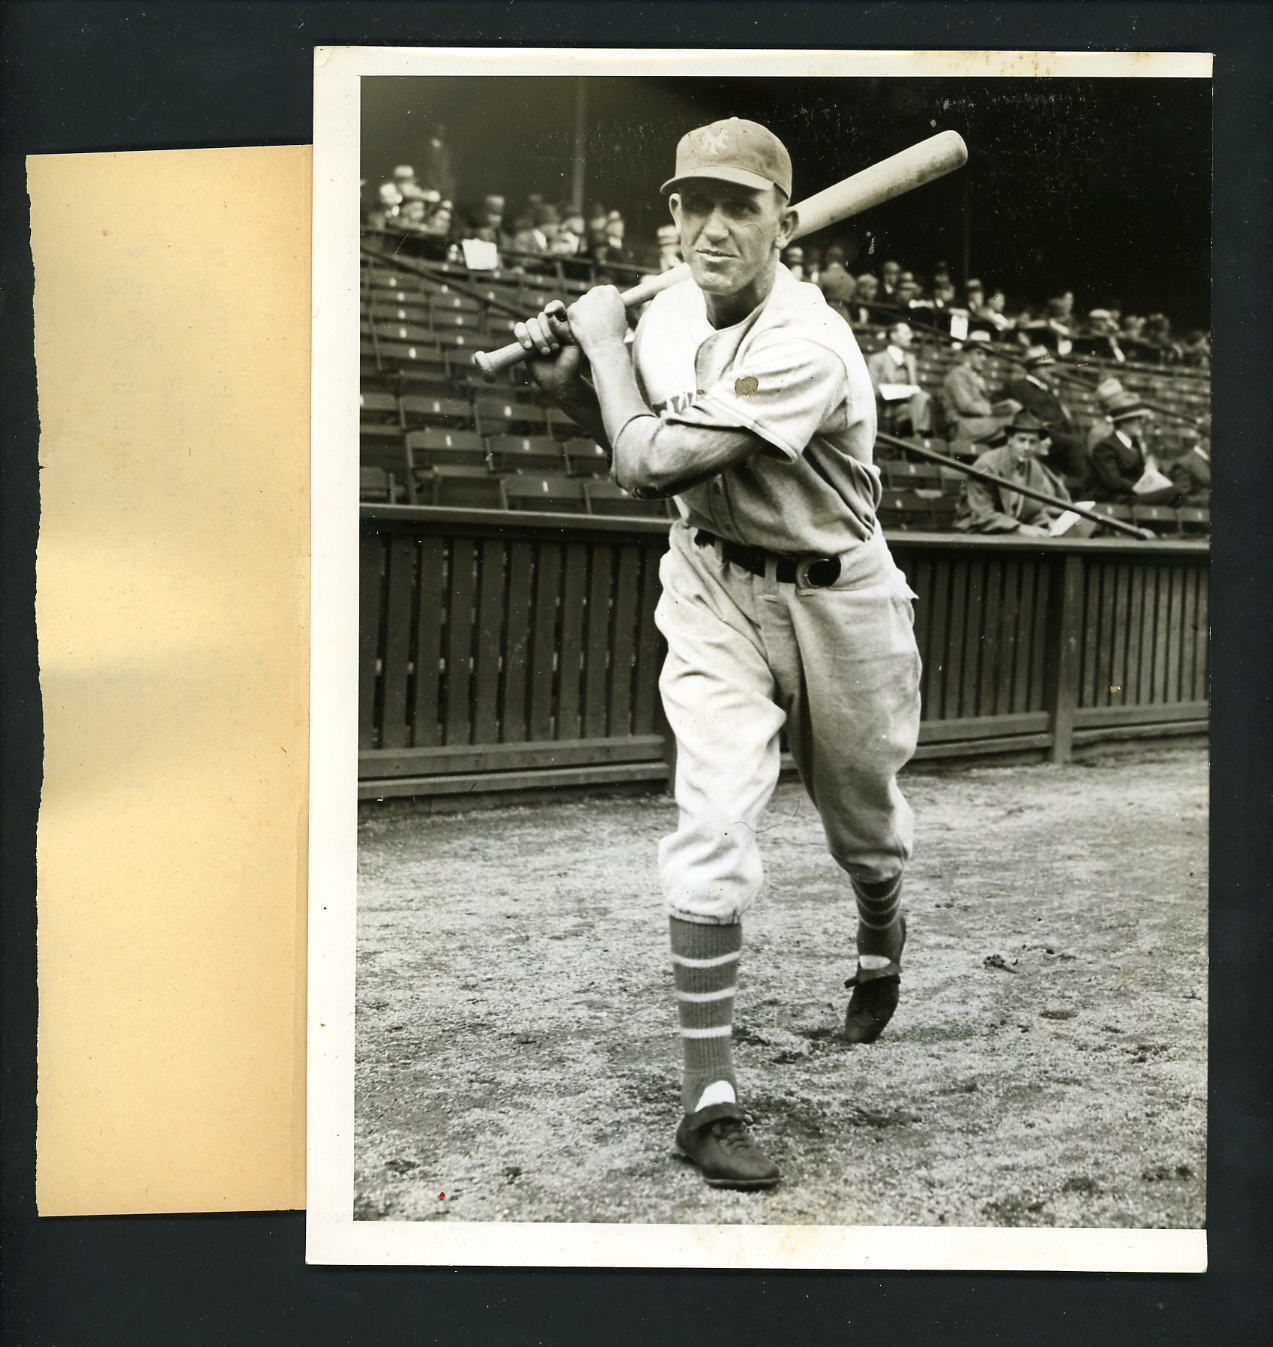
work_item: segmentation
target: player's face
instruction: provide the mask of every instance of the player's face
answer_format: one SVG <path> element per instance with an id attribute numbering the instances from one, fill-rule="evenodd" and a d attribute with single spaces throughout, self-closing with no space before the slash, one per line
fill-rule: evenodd
<path id="1" fill-rule="evenodd" d="M 780 249 L 788 242 L 795 214 L 787 209 L 785 199 L 776 189 L 758 190 L 710 179 L 691 180 L 669 200 L 679 232 L 683 256 L 689 264 L 696 283 L 708 294 L 718 296 L 744 296 L 751 290 L 766 293 Z"/>

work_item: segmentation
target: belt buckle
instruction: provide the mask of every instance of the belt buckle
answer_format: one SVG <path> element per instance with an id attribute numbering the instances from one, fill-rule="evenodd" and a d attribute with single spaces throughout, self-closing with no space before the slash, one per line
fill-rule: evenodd
<path id="1" fill-rule="evenodd" d="M 839 557 L 824 556 L 805 559 L 798 563 L 797 572 L 797 582 L 803 586 L 814 588 L 830 587 L 840 577 L 841 565 Z"/>

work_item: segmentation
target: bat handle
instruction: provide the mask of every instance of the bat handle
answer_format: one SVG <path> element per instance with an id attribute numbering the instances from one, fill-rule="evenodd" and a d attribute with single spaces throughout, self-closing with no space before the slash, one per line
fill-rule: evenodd
<path id="1" fill-rule="evenodd" d="M 526 360 L 531 353 L 524 348 L 517 342 L 512 342 L 496 350 L 476 352 L 473 357 L 473 363 L 487 381 L 491 381 L 501 372 Z"/>
<path id="2" fill-rule="evenodd" d="M 475 352 L 472 362 L 489 382 L 503 371 L 526 360 L 532 354 L 516 341 L 496 350 Z M 663 273 L 649 278 L 620 294 L 626 308 L 637 307 L 664 290 L 684 279 L 690 274 L 688 265 L 682 264 Z"/>

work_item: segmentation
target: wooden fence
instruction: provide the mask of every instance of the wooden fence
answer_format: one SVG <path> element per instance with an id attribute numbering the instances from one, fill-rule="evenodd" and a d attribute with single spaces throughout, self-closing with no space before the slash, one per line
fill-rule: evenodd
<path id="1" fill-rule="evenodd" d="M 372 798 L 666 779 L 669 757 L 656 691 L 662 648 L 652 620 L 667 523 L 626 519 L 396 506 L 362 506 L 360 576 L 360 797 Z M 917 595 L 916 632 L 924 664 L 920 758 L 1039 749 L 1064 762 L 1075 745 L 1106 738 L 1202 731 L 1207 727 L 1208 647 L 1208 552 L 1204 541 L 1047 540 L 898 533 L 889 542 Z"/>

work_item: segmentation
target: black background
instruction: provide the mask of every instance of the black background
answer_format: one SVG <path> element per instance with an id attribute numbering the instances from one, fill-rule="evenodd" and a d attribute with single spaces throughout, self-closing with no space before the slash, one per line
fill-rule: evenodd
<path id="1" fill-rule="evenodd" d="M 1268 8 L 1259 4 L 775 4 L 329 3 L 5 3 L 3 7 L 3 386 L 3 628 L 0 634 L 0 720 L 3 886 L 4 1343 L 19 1347 L 261 1344 L 774 1342 L 985 1343 L 1253 1343 L 1269 1339 L 1270 1162 L 1269 1157 L 1270 770 L 1269 463 L 1270 418 Z M 297 143 L 311 139 L 311 49 L 314 44 L 545 45 L 1192 50 L 1217 51 L 1216 102 L 1214 685 L 1211 1100 L 1209 1188 L 1211 1272 L 1199 1277 L 966 1274 L 605 1272 L 305 1268 L 303 1214 L 35 1220 L 33 1192 L 35 975 L 34 843 L 40 740 L 33 600 L 38 471 L 23 154 L 36 152 Z"/>
<path id="2" fill-rule="evenodd" d="M 928 277 L 940 258 L 961 278 L 966 213 L 971 274 L 1008 291 L 1009 312 L 1073 289 L 1079 314 L 1096 307 L 1119 307 L 1126 313 L 1165 312 L 1176 328 L 1209 327 L 1210 87 L 1208 80 L 1082 79 L 605 77 L 586 79 L 586 197 L 624 212 L 630 245 L 649 246 L 669 211 L 655 189 L 671 172 L 673 149 L 682 131 L 731 114 L 754 118 L 776 133 L 793 155 L 795 202 L 942 129 L 961 132 L 970 147 L 969 164 L 922 191 L 872 209 L 866 217 L 809 236 L 812 246 L 846 245 L 849 271 L 874 270 L 889 256 Z M 422 163 L 424 141 L 441 122 L 458 178 L 458 205 L 475 207 L 488 190 L 506 193 L 510 225 L 528 192 L 542 191 L 550 201 L 565 196 L 572 150 L 576 78 L 451 78 L 373 77 L 363 81 L 363 172 L 370 192 L 399 162 Z"/>

